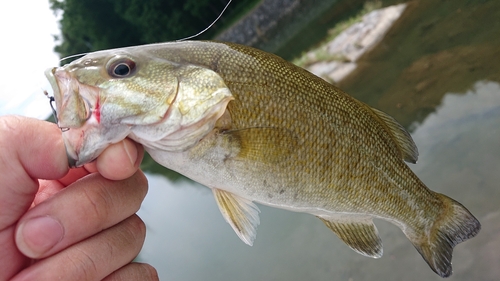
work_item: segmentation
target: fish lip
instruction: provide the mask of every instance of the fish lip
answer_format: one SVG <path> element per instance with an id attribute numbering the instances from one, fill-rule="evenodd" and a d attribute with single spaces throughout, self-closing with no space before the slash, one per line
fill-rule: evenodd
<path id="1" fill-rule="evenodd" d="M 61 111 L 61 94 L 59 86 L 56 78 L 54 74 L 58 68 L 56 67 L 46 69 L 44 73 L 53 91 L 53 94 L 56 105 L 56 109 L 54 111 L 55 118 L 58 125 L 62 130 L 63 128 L 59 125 L 58 110 Z M 63 137 L 64 144 L 68 161 L 68 167 L 72 168 L 76 167 L 78 161 L 78 157 L 76 152 L 71 145 L 67 144 L 67 138 Z M 63 129 L 63 136 L 66 132 Z"/>
<path id="2" fill-rule="evenodd" d="M 77 148 L 72 145 L 70 141 L 71 137 L 67 135 L 71 133 L 68 131 L 64 132 L 63 133 L 63 139 L 65 147 L 69 167 L 72 168 L 78 167 L 79 163 L 79 158 L 77 150 Z"/>
<path id="3" fill-rule="evenodd" d="M 62 134 L 66 152 L 68 164 L 70 168 L 80 167 L 95 160 L 104 148 L 100 149 L 90 149 L 86 146 L 87 140 L 87 135 L 91 135 L 96 132 L 88 133 L 89 129 L 91 131 L 96 129 L 90 125 L 85 124 L 82 128 L 72 129 L 63 132 Z"/>
<path id="4" fill-rule="evenodd" d="M 76 168 L 78 163 L 78 160 L 73 157 L 68 151 L 67 147 L 66 146 L 66 151 L 68 162 L 68 166 L 71 168 Z"/>
<path id="5" fill-rule="evenodd" d="M 49 82 L 53 90 L 54 98 L 56 106 L 56 111 L 58 126 L 63 129 L 76 128 L 81 128 L 92 115 L 92 105 L 90 100 L 82 94 L 82 87 L 87 94 L 89 88 L 82 84 L 67 70 L 63 67 L 54 67 L 46 70 L 45 75 Z M 99 90 L 97 89 L 92 89 L 92 91 Z"/>
<path id="6" fill-rule="evenodd" d="M 61 129 L 69 167 L 78 167 L 93 160 L 85 156 L 81 159 L 80 151 L 84 142 L 85 132 L 91 127 L 95 126 L 95 124 L 88 124 L 88 120 L 92 117 L 91 103 L 88 99 L 81 95 L 82 86 L 78 80 L 74 77 L 63 67 L 54 67 L 46 70 L 45 75 L 49 82 L 53 90 L 55 105 L 55 112 L 57 124 Z"/>

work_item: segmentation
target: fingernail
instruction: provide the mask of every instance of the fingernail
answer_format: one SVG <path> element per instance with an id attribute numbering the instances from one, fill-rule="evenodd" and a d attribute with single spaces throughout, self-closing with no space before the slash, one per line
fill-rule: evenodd
<path id="1" fill-rule="evenodd" d="M 129 141 L 124 141 L 123 144 L 125 151 L 132 165 L 136 165 L 135 164 L 137 160 L 137 148 L 134 143 L 133 143 Z M 132 149 L 132 145 L 135 149 L 136 150 Z"/>
<path id="2" fill-rule="evenodd" d="M 20 251 L 25 255 L 32 258 L 38 258 L 62 240 L 64 233 L 64 229 L 60 222 L 52 217 L 48 216 L 43 216 L 30 219 L 20 225 L 17 231 L 16 238 L 17 245 Z"/>

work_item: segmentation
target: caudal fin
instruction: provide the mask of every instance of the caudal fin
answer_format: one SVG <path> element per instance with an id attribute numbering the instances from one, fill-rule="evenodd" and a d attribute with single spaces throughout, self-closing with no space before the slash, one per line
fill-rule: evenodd
<path id="1" fill-rule="evenodd" d="M 481 227 L 479 222 L 464 206 L 452 199 L 442 194 L 435 194 L 440 197 L 445 205 L 441 219 L 436 221 L 432 229 L 430 230 L 426 239 L 421 239 L 412 242 L 415 247 L 435 273 L 443 277 L 449 277 L 452 273 L 452 268 L 451 264 L 452 254 L 454 246 L 471 238 L 477 235 Z"/>

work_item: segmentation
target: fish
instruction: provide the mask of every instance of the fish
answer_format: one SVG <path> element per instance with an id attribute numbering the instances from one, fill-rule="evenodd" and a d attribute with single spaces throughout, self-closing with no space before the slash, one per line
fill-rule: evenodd
<path id="1" fill-rule="evenodd" d="M 92 161 L 110 144 L 129 138 L 141 144 L 156 162 L 210 188 L 222 215 L 243 242 L 252 246 L 260 220 L 257 203 L 296 212 L 308 213 L 317 217 L 354 251 L 368 257 L 379 258 L 383 255 L 382 243 L 373 219 L 383 219 L 399 227 L 434 272 L 443 278 L 452 275 L 452 251 L 456 245 L 477 235 L 481 227 L 480 223 L 463 205 L 447 196 L 430 190 L 411 170 L 405 162 L 417 163 L 418 150 L 408 131 L 389 115 L 353 98 L 335 86 L 273 54 L 242 45 L 212 41 L 180 41 L 137 46 L 92 52 L 66 65 L 47 69 L 45 73 L 53 89 L 58 125 L 62 130 L 70 166 L 76 167 Z"/>

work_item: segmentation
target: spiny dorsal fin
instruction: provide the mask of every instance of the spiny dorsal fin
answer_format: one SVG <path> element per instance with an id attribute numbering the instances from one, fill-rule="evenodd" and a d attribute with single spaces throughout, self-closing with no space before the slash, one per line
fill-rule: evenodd
<path id="1" fill-rule="evenodd" d="M 251 247 L 256 236 L 257 227 L 260 223 L 258 207 L 251 201 L 233 194 L 229 192 L 213 188 L 214 195 L 219 208 L 224 218 L 231 226 L 241 240 Z"/>
<path id="2" fill-rule="evenodd" d="M 223 134 L 231 138 L 239 143 L 240 151 L 236 158 L 266 163 L 277 163 L 286 160 L 288 156 L 296 150 L 298 144 L 298 140 L 292 132 L 286 129 L 267 127 L 257 127 L 253 128 L 249 128 L 226 131 Z"/>
<path id="3" fill-rule="evenodd" d="M 365 256 L 376 258 L 380 258 L 383 253 L 382 243 L 375 225 L 370 217 L 353 217 L 348 219 L 346 218 L 326 218 L 318 217 L 344 242 L 353 250 Z"/>
<path id="4" fill-rule="evenodd" d="M 403 126 L 398 123 L 395 119 L 383 112 L 374 108 L 370 108 L 387 126 L 399 148 L 403 159 L 408 162 L 416 164 L 418 159 L 418 149 L 410 135 Z"/>

